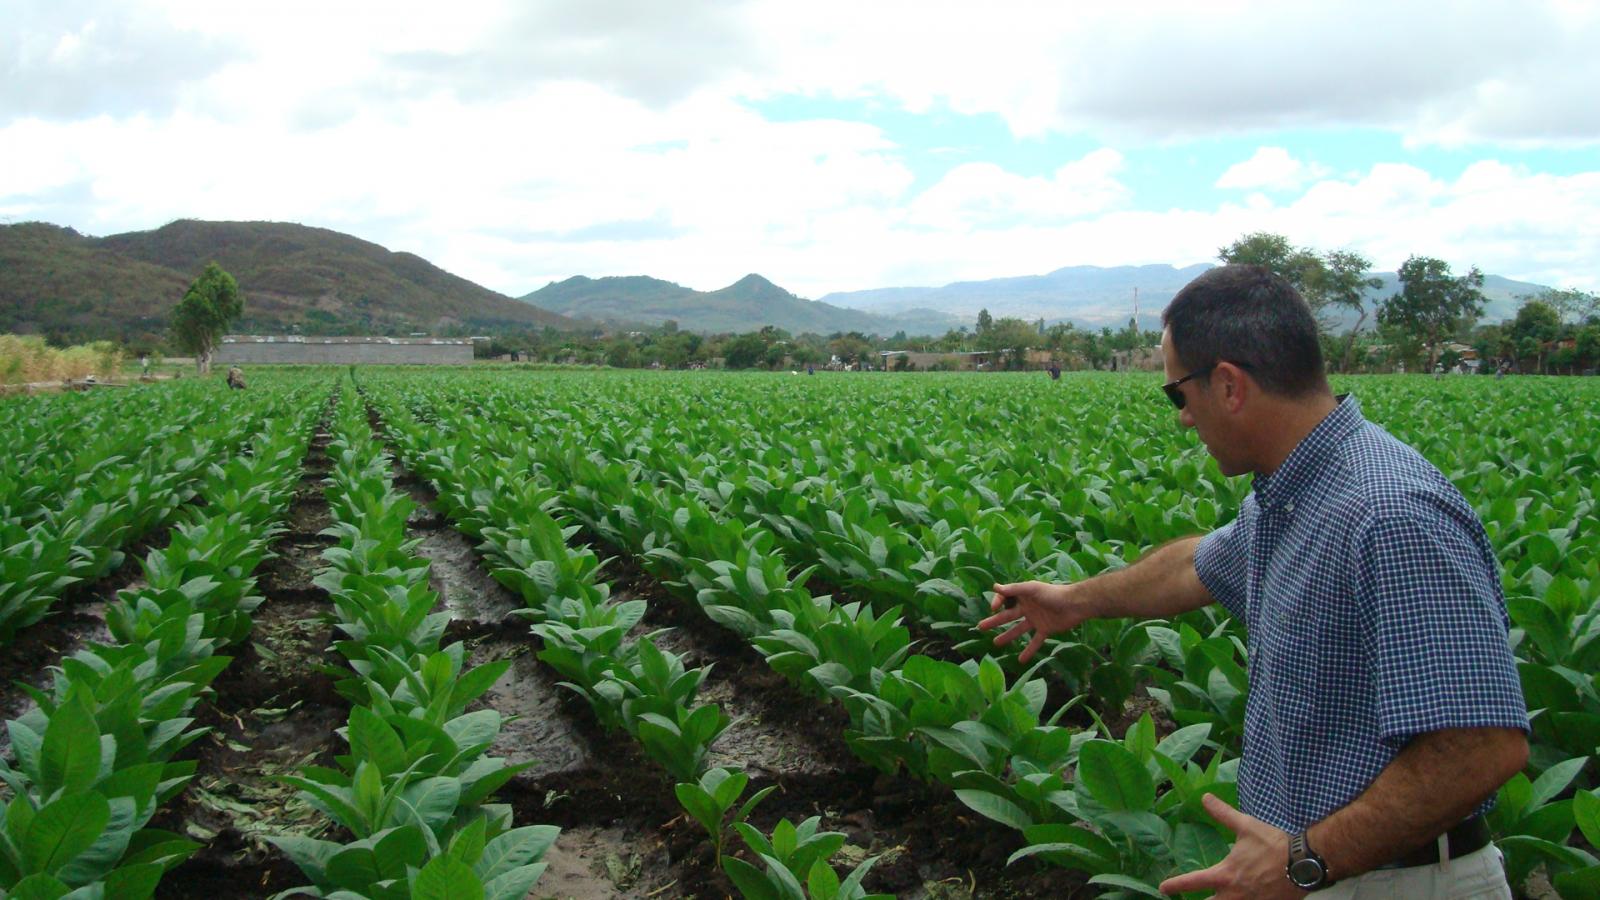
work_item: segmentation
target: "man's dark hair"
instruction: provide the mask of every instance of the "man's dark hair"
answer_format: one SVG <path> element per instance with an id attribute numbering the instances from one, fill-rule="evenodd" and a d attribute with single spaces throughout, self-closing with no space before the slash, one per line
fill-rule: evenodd
<path id="1" fill-rule="evenodd" d="M 1266 392 L 1295 397 L 1328 390 L 1317 324 L 1309 307 L 1291 283 L 1261 265 L 1229 265 L 1208 270 L 1181 289 L 1161 315 L 1175 353 L 1188 372 L 1195 372 L 1222 361 L 1240 364 Z"/>

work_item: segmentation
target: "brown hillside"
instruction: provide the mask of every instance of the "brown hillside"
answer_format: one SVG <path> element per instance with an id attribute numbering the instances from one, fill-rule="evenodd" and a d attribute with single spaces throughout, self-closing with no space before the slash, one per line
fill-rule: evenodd
<path id="1" fill-rule="evenodd" d="M 164 329 L 167 313 L 186 289 L 189 279 L 171 269 L 118 256 L 72 230 L 41 222 L 0 227 L 0 331 L 74 336 L 84 340 L 135 336 Z"/>
<path id="2" fill-rule="evenodd" d="M 38 223 L 0 227 L 0 330 L 28 330 L 73 339 L 110 337 L 137 338 L 163 331 L 167 315 L 197 271 L 213 259 L 236 277 L 245 296 L 246 309 L 236 331 L 283 331 L 295 327 L 306 333 L 395 333 L 457 329 L 495 332 L 545 326 L 572 327 L 570 319 L 504 296 L 444 271 L 412 254 L 390 252 L 381 246 L 330 230 L 285 223 L 179 221 L 151 231 L 88 239 L 69 229 Z"/>

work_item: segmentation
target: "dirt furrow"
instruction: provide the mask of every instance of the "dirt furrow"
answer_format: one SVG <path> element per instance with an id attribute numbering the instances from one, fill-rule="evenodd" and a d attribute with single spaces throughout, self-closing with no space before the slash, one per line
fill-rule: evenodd
<path id="1" fill-rule="evenodd" d="M 199 722 L 214 729 L 197 743 L 198 772 L 189 789 L 151 824 L 174 830 L 202 843 L 202 850 L 162 879 L 162 898 L 263 898 L 306 881 L 295 865 L 264 840 L 267 835 L 289 833 L 320 835 L 328 828 L 325 818 L 295 797 L 295 789 L 277 780 L 310 764 L 331 766 L 344 745 L 334 732 L 345 724 L 349 707 L 333 690 L 333 679 L 320 668 L 334 662 L 327 593 L 311 583 L 321 567 L 320 554 L 333 540 L 317 533 L 332 522 L 321 484 L 329 466 L 325 450 L 330 436 L 320 430 L 311 444 L 283 534 L 271 546 L 276 555 L 257 570 L 258 590 L 267 599 L 256 611 L 250 641 L 232 650 L 233 662 L 214 684 L 215 696 L 197 710 Z"/>
<path id="2" fill-rule="evenodd" d="M 657 639 L 691 666 L 713 663 L 699 699 L 719 704 L 734 721 L 713 746 L 710 764 L 741 768 L 752 778 L 752 789 L 777 785 L 752 820 L 767 831 L 781 818 L 822 817 L 822 826 L 849 836 L 841 861 L 879 855 L 868 888 L 902 897 L 1059 897 L 1071 895 L 1082 879 L 1028 861 L 1008 869 L 1005 858 L 1021 845 L 1020 834 L 969 811 L 948 789 L 878 772 L 855 758 L 842 741 L 849 720 L 837 704 L 805 696 L 772 670 L 753 647 L 671 593 L 627 555 L 581 530 L 573 539 L 612 559 L 602 574 L 617 599 L 645 598 L 648 611 L 638 630 L 672 629 Z M 505 728 L 493 751 L 513 762 L 535 762 L 498 793 L 515 808 L 517 824 L 548 823 L 564 828 L 534 895 L 565 898 L 729 896 L 733 888 L 717 870 L 704 831 L 681 812 L 667 776 L 624 735 L 600 732 L 587 705 L 537 661 L 526 623 L 511 612 L 525 604 L 488 574 L 490 568 L 468 538 L 448 527 L 430 507 L 413 515 L 411 524 L 432 567 L 432 586 L 453 616 L 454 635 L 468 642 L 474 663 L 511 656 L 511 673 L 484 699 L 496 709 L 522 717 Z M 424 508 L 436 500 L 434 489 L 396 465 L 396 482 Z"/>

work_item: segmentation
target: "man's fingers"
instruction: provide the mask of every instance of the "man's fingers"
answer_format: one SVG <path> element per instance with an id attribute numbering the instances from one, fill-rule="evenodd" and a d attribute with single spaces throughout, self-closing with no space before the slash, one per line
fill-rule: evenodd
<path id="1" fill-rule="evenodd" d="M 1218 823 L 1223 825 L 1238 835 L 1248 828 L 1255 820 L 1239 811 L 1214 794 L 1206 793 L 1202 799 L 1202 804 L 1206 810 Z"/>
<path id="2" fill-rule="evenodd" d="M 1209 890 L 1216 890 L 1231 884 L 1232 880 L 1226 873 L 1221 870 L 1222 863 L 1208 868 L 1172 877 L 1162 882 L 1158 888 L 1162 893 L 1170 895 L 1192 891 Z"/>
<path id="3" fill-rule="evenodd" d="M 1018 623 L 994 639 L 995 646 L 1005 646 L 1026 632 L 1033 626 L 1025 620 Z"/>
<path id="4" fill-rule="evenodd" d="M 1047 637 L 1044 631 L 1040 630 L 1035 633 L 1026 648 L 1019 656 L 1019 662 L 1026 663 L 1030 661 L 1044 643 Z"/>
<path id="5" fill-rule="evenodd" d="M 1022 617 L 1023 613 L 1018 608 L 1009 610 L 1003 610 L 979 622 L 978 627 L 982 630 L 994 628 L 1009 623 Z"/>

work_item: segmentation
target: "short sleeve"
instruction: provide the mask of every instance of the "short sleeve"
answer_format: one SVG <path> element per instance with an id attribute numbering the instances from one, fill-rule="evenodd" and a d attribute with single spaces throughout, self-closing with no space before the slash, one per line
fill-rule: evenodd
<path id="1" fill-rule="evenodd" d="M 1194 563 L 1197 576 L 1210 594 L 1236 618 L 1242 622 L 1246 622 L 1248 555 L 1248 527 L 1241 527 L 1242 516 L 1203 537 L 1195 550 Z"/>
<path id="2" fill-rule="evenodd" d="M 1509 642 L 1505 606 L 1494 569 L 1459 521 L 1437 510 L 1421 509 L 1414 514 L 1386 516 L 1363 529 L 1357 541 L 1357 593 L 1374 670 L 1379 737 L 1397 749 L 1415 735 L 1448 728 L 1492 727 L 1529 728 L 1525 703 Z"/>

